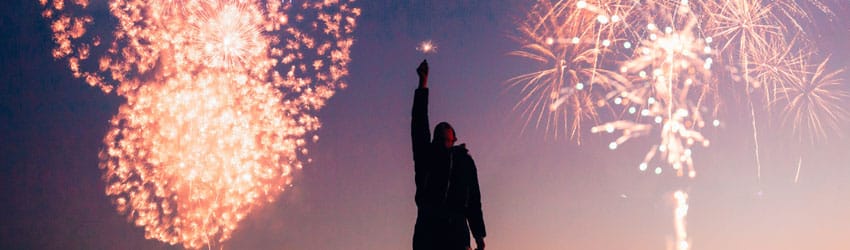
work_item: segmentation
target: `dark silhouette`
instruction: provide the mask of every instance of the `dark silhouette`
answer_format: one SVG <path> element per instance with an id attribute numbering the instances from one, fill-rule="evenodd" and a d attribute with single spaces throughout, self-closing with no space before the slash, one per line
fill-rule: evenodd
<path id="1" fill-rule="evenodd" d="M 423 61 L 417 69 L 419 77 L 419 86 L 415 93 L 412 115 L 411 131 L 415 169 L 416 192 L 415 196 L 418 212 L 413 240 L 413 250 L 466 250 L 470 248 L 470 228 L 478 249 L 484 250 L 484 238 L 486 234 L 481 206 L 476 167 L 464 144 L 453 146 L 457 140 L 454 129 L 446 122 L 439 123 L 434 130 L 433 141 L 429 130 L 428 109 L 428 97 L 429 91 L 427 87 L 428 67 L 427 61 Z"/>

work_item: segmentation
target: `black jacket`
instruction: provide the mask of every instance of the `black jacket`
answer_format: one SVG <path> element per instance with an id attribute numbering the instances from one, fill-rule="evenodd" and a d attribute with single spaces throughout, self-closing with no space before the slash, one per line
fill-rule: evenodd
<path id="1" fill-rule="evenodd" d="M 428 116 L 428 89 L 417 89 L 415 93 L 412 117 L 411 132 L 415 170 L 416 193 L 415 199 L 419 212 L 419 217 L 432 215 L 465 218 L 474 237 L 485 237 L 486 233 L 481 206 L 480 195 L 476 166 L 465 145 L 455 146 L 448 150 L 442 145 L 432 145 Z M 468 231 L 466 235 L 468 240 Z"/>

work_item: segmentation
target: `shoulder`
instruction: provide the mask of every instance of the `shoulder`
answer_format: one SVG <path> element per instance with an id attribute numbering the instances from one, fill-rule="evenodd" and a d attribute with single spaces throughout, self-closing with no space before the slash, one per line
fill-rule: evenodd
<path id="1" fill-rule="evenodd" d="M 466 144 L 461 144 L 456 146 L 455 145 L 452 149 L 453 153 L 454 154 L 461 157 L 466 160 L 472 160 L 471 154 L 470 154 L 468 148 L 467 150 Z"/>

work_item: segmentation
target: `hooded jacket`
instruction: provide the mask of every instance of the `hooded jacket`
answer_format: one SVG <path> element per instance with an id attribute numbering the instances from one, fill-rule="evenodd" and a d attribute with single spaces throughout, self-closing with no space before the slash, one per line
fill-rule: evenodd
<path id="1" fill-rule="evenodd" d="M 420 217 L 443 218 L 460 218 L 464 227 L 468 224 L 473 236 L 477 238 L 486 236 L 480 199 L 480 193 L 475 163 L 463 144 L 448 149 L 444 146 L 432 143 L 428 117 L 428 89 L 420 88 L 415 91 L 414 103 L 412 113 L 411 135 L 412 139 L 416 189 L 415 199 Z M 468 231 L 462 230 L 466 236 L 468 245 Z M 416 234 L 420 233 L 418 224 Z"/>

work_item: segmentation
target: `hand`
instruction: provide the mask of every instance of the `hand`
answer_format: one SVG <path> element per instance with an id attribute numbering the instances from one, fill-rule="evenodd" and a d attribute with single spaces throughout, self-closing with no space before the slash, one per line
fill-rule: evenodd
<path id="1" fill-rule="evenodd" d="M 427 88 L 427 82 L 428 74 L 429 70 L 427 60 L 423 60 L 423 62 L 418 66 L 417 70 L 416 70 L 419 77 L 419 88 Z"/>
<path id="2" fill-rule="evenodd" d="M 482 237 L 480 238 L 475 238 L 476 246 L 477 247 L 476 250 L 483 250 L 485 249 L 485 245 L 484 238 Z"/>

